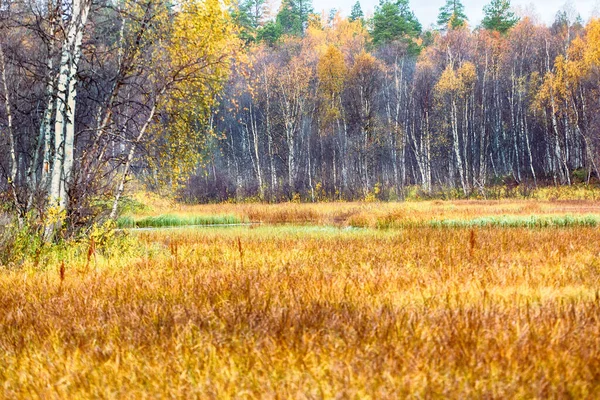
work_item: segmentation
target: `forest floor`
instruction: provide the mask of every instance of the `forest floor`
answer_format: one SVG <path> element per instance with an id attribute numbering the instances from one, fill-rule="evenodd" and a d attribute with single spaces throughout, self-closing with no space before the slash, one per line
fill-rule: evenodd
<path id="1" fill-rule="evenodd" d="M 232 204 L 185 206 L 164 202 L 129 217 L 135 222 L 170 215 L 159 221 L 205 221 L 254 223 L 248 226 L 163 228 L 169 224 L 157 223 L 159 230 L 125 230 L 72 246 L 57 257 L 0 270 L 0 398 L 401 398 L 406 397 L 427 398 L 599 398 L 600 390 L 600 202 L 589 201 L 506 200 L 402 203 Z"/>

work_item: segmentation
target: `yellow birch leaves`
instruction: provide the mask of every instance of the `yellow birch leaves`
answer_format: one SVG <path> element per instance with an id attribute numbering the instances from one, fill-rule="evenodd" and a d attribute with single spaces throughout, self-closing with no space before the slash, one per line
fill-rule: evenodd
<path id="1" fill-rule="evenodd" d="M 160 183 L 176 186 L 177 182 L 185 178 L 197 165 L 201 158 L 201 151 L 207 139 L 212 133 L 210 121 L 212 111 L 216 104 L 217 96 L 229 75 L 231 63 L 242 45 L 235 33 L 235 29 L 224 3 L 218 0 L 184 0 L 172 18 L 172 29 L 162 62 L 166 63 L 167 76 L 163 78 L 171 82 L 169 93 L 161 107 L 161 123 L 156 125 L 154 149 L 157 162 L 155 166 Z"/>

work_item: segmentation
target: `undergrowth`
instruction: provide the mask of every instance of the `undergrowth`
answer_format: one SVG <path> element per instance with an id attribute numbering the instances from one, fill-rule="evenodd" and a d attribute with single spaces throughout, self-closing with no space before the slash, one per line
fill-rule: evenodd
<path id="1" fill-rule="evenodd" d="M 0 228 L 0 268 L 20 270 L 27 269 L 40 270 L 66 263 L 72 266 L 83 265 L 98 264 L 98 260 L 105 262 L 112 258 L 121 257 L 125 260 L 130 257 L 134 256 L 138 249 L 135 244 L 136 240 L 126 233 L 114 231 L 114 223 L 95 224 L 75 237 L 48 242 L 43 240 L 43 227 L 27 223 L 20 225 L 13 221 Z"/>

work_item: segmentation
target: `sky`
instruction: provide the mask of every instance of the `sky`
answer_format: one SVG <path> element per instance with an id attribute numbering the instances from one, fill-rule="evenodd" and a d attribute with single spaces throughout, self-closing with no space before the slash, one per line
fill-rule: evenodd
<path id="1" fill-rule="evenodd" d="M 577 11 L 586 22 L 593 14 L 597 16 L 599 13 L 595 10 L 600 10 L 600 0 L 522 0 L 512 0 L 511 3 L 518 14 L 535 15 L 541 23 L 551 24 L 557 12 L 565 7 L 569 6 Z M 412 9 L 424 28 L 428 28 L 431 24 L 435 24 L 438 16 L 440 7 L 444 4 L 446 0 L 410 0 L 410 5 Z M 350 13 L 352 6 L 357 0 L 313 0 L 313 7 L 316 12 L 326 11 L 334 8 L 346 15 Z M 462 0 L 471 26 L 478 26 L 483 16 L 483 7 L 490 1 Z M 361 6 L 366 15 L 371 15 L 379 0 L 360 0 Z"/>

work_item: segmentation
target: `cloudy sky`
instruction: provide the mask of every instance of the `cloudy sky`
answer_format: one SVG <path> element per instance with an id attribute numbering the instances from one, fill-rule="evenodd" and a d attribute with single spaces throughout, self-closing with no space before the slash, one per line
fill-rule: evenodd
<path id="1" fill-rule="evenodd" d="M 597 14 L 596 10 L 600 10 L 600 0 L 512 0 L 512 4 L 518 13 L 525 13 L 529 15 L 533 14 L 539 18 L 540 22 L 551 23 L 558 10 L 562 9 L 566 6 L 576 10 L 580 14 L 584 21 L 587 21 L 593 14 Z M 436 22 L 439 9 L 445 2 L 445 0 L 410 0 L 410 4 L 419 20 L 425 29 Z M 345 16 L 349 14 L 352 6 L 357 0 L 313 0 L 314 11 L 318 12 L 334 8 L 342 11 Z M 466 13 L 469 18 L 472 27 L 479 24 L 483 15 L 483 8 L 490 0 L 477 1 L 479 0 L 463 0 L 466 9 Z M 360 0 L 363 11 L 367 14 L 372 13 L 379 0 Z"/>

